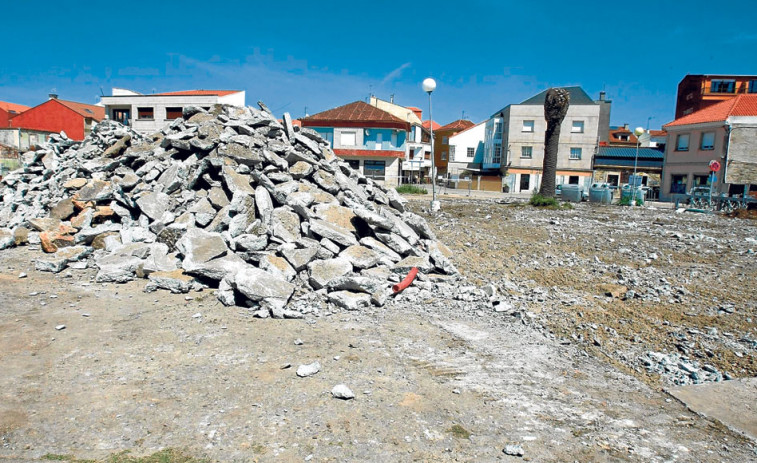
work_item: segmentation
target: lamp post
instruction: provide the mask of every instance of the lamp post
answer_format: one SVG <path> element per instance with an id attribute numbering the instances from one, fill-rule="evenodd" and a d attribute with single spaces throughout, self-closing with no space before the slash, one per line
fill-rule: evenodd
<path id="1" fill-rule="evenodd" d="M 432 166 L 431 167 L 432 193 L 431 212 L 435 212 L 439 206 L 436 201 L 435 178 L 435 161 L 434 144 L 433 129 L 432 106 L 431 95 L 436 87 L 436 81 L 430 77 L 423 80 L 422 85 L 423 91 L 427 92 L 429 96 L 429 127 L 430 131 L 431 153 Z"/>
<path id="2" fill-rule="evenodd" d="M 634 131 L 635 136 L 636 134 L 637 140 L 636 153 L 634 161 L 633 182 L 632 205 L 636 205 L 636 197 L 635 199 L 637 189 L 636 184 L 637 180 L 636 176 L 637 168 L 638 152 L 639 154 L 640 136 L 646 131 L 641 127 L 637 127 Z"/>

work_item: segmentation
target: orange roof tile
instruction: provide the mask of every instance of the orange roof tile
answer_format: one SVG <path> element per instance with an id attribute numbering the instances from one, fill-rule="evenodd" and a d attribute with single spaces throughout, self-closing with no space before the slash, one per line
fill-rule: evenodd
<path id="1" fill-rule="evenodd" d="M 321 112 L 301 119 L 304 126 L 308 126 L 308 123 L 330 121 L 337 122 L 344 121 L 372 123 L 378 122 L 383 123 L 401 124 L 403 126 L 407 125 L 406 122 L 385 111 L 361 101 L 357 101 L 342 106 Z"/>
<path id="2" fill-rule="evenodd" d="M 757 116 L 757 94 L 750 94 L 746 95 L 739 95 L 735 97 L 718 103 L 682 117 L 664 125 L 663 128 L 702 123 L 726 121 L 729 116 Z"/>
<path id="3" fill-rule="evenodd" d="M 649 132 L 651 137 L 663 137 L 667 135 L 667 131 L 663 130 L 650 130 Z"/>
<path id="4" fill-rule="evenodd" d="M 63 100 L 57 99 L 54 101 L 56 101 L 81 115 L 86 118 L 91 118 L 97 121 L 102 121 L 105 117 L 105 107 L 87 104 Z"/>
<path id="5" fill-rule="evenodd" d="M 8 112 L 14 112 L 17 114 L 29 109 L 31 108 L 24 105 L 7 102 L 0 101 L 0 109 L 4 110 Z"/>
<path id="6" fill-rule="evenodd" d="M 428 129 L 430 124 L 430 121 L 428 120 L 422 122 L 422 127 L 426 129 Z M 434 121 L 433 122 L 433 130 L 436 130 L 441 127 L 441 125 Z"/>
<path id="7" fill-rule="evenodd" d="M 185 91 L 179 91 L 159 93 L 153 95 L 166 96 L 224 96 L 239 92 L 238 90 L 187 90 Z"/>
<path id="8" fill-rule="evenodd" d="M 435 129 L 437 131 L 447 131 L 462 130 L 466 129 L 475 125 L 474 123 L 468 120 L 460 119 Z"/>

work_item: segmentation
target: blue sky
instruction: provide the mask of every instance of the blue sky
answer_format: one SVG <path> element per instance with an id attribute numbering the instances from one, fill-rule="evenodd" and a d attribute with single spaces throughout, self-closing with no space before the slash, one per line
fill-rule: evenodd
<path id="1" fill-rule="evenodd" d="M 514 2 L 481 0 L 421 2 L 359 1 L 193 1 L 65 2 L 12 0 L 4 3 L 4 58 L 0 66 L 0 100 L 32 105 L 41 103 L 54 88 L 62 99 L 96 103 L 102 90 L 107 96 L 114 85 L 145 93 L 199 88 L 246 90 L 249 106 L 261 99 L 278 115 L 286 111 L 297 117 L 366 98 L 370 93 L 387 100 L 392 93 L 399 104 L 421 107 L 427 119 L 428 99 L 419 86 L 424 77 L 433 76 L 439 84 L 433 95 L 434 119 L 443 124 L 463 116 L 478 123 L 507 104 L 519 102 L 551 86 L 581 85 L 594 99 L 602 89 L 612 101 L 611 123 L 646 126 L 649 116 L 651 129 L 673 120 L 677 83 L 688 73 L 757 74 L 757 30 L 749 7 L 698 1 L 576 2 Z"/>

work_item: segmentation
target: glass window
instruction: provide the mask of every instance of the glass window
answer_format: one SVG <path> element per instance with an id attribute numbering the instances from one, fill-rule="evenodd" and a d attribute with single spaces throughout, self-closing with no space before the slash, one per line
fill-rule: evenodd
<path id="1" fill-rule="evenodd" d="M 494 153 L 492 163 L 497 164 L 501 162 L 501 149 L 502 151 L 501 145 L 495 145 L 494 148 Z"/>
<path id="2" fill-rule="evenodd" d="M 677 137 L 676 147 L 676 151 L 688 151 L 689 147 L 689 134 L 679 134 Z"/>
<path id="3" fill-rule="evenodd" d="M 735 93 L 735 80 L 712 80 L 710 90 L 711 93 Z"/>
<path id="4" fill-rule="evenodd" d="M 449 137 L 447 136 L 443 136 L 442 139 L 442 143 L 444 144 L 448 144 L 449 142 Z"/>
<path id="5" fill-rule="evenodd" d="M 582 148 L 578 147 L 573 147 L 571 148 L 570 149 L 570 159 L 573 160 L 581 160 Z"/>
<path id="6" fill-rule="evenodd" d="M 167 107 L 166 110 L 166 119 L 169 120 L 177 119 L 182 117 L 182 107 Z"/>
<path id="7" fill-rule="evenodd" d="M 573 133 L 583 133 L 584 131 L 584 121 L 573 121 L 571 131 Z"/>
<path id="8" fill-rule="evenodd" d="M 350 166 L 351 168 L 355 170 L 359 170 L 360 162 L 359 160 L 347 160 L 347 162 Z"/>
<path id="9" fill-rule="evenodd" d="M 521 149 L 521 158 L 532 158 L 532 154 L 533 148 L 532 146 L 522 146 Z"/>
<path id="10" fill-rule="evenodd" d="M 693 187 L 698 187 L 707 186 L 709 182 L 710 175 L 708 174 L 706 175 L 694 175 L 693 178 Z"/>
<path id="11" fill-rule="evenodd" d="M 154 118 L 154 108 L 152 107 L 138 107 L 138 119 L 143 120 L 153 120 Z"/>
<path id="12" fill-rule="evenodd" d="M 525 132 L 534 132 L 534 120 L 524 120 L 523 122 L 522 131 Z"/>
<path id="13" fill-rule="evenodd" d="M 473 158 L 475 154 L 475 152 L 474 148 L 470 147 L 468 147 L 466 151 L 466 154 L 468 158 Z"/>
<path id="14" fill-rule="evenodd" d="M 112 109 L 112 119 L 124 125 L 129 125 L 130 119 L 130 109 Z"/>
<path id="15" fill-rule="evenodd" d="M 714 148 L 715 132 L 704 132 L 701 136 L 701 140 L 700 149 L 703 150 L 713 150 Z"/>
<path id="16" fill-rule="evenodd" d="M 680 193 L 685 194 L 686 190 L 687 175 L 671 175 L 671 179 L 670 194 L 676 194 Z"/>
<path id="17" fill-rule="evenodd" d="M 750 80 L 748 86 L 748 93 L 757 93 L 757 79 L 752 79 L 754 80 Z"/>
<path id="18" fill-rule="evenodd" d="M 447 153 L 446 151 L 442 151 L 441 154 L 441 160 L 447 160 Z"/>
<path id="19" fill-rule="evenodd" d="M 579 176 L 569 176 L 568 184 L 574 185 L 578 185 L 579 183 Z"/>
<path id="20" fill-rule="evenodd" d="M 521 174 L 520 177 L 520 190 L 523 191 L 528 191 L 530 187 L 530 174 Z"/>
<path id="21" fill-rule="evenodd" d="M 353 131 L 340 132 L 340 146 L 356 146 L 356 133 L 357 132 Z"/>
<path id="22" fill-rule="evenodd" d="M 363 165 L 364 167 L 364 175 L 369 178 L 377 180 L 385 180 L 385 161 L 381 161 L 365 160 Z"/>

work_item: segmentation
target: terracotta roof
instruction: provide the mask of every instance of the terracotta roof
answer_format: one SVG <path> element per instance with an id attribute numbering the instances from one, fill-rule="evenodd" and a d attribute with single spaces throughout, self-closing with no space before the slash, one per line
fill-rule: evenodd
<path id="1" fill-rule="evenodd" d="M 664 130 L 650 130 L 649 132 L 651 137 L 663 137 L 667 136 L 667 132 Z"/>
<path id="2" fill-rule="evenodd" d="M 105 117 L 105 107 L 87 104 L 69 101 L 57 99 L 54 100 L 58 102 L 81 115 L 86 118 L 91 118 L 97 121 L 102 121 Z"/>
<path id="3" fill-rule="evenodd" d="M 713 122 L 725 122 L 729 116 L 757 116 L 757 94 L 744 94 L 718 103 L 682 117 L 664 125 L 663 128 L 685 125 Z"/>
<path id="4" fill-rule="evenodd" d="M 423 111 L 420 108 L 416 107 L 409 106 L 407 107 L 406 108 L 412 111 Z"/>
<path id="5" fill-rule="evenodd" d="M 475 125 L 474 123 L 468 120 L 461 119 L 452 122 L 441 127 L 434 129 L 439 132 L 444 131 L 463 130 L 471 127 Z"/>
<path id="6" fill-rule="evenodd" d="M 428 120 L 424 121 L 422 123 L 423 128 L 428 129 L 430 124 L 430 121 Z M 434 121 L 433 122 L 433 130 L 438 130 L 439 127 L 441 127 L 441 125 Z"/>
<path id="7" fill-rule="evenodd" d="M 453 136 L 457 136 L 462 134 L 463 133 L 473 129 L 474 128 L 486 122 L 486 120 L 483 121 L 478 123 L 473 124 L 469 127 L 468 127 L 453 135 Z"/>
<path id="8" fill-rule="evenodd" d="M 393 123 L 397 123 L 406 126 L 407 122 L 400 119 L 387 112 L 370 105 L 362 101 L 357 101 L 303 118 L 302 119 L 303 125 L 307 126 L 309 122 L 316 122 L 331 121 L 335 122 L 346 121 L 372 123 L 370 122 Z"/>
<path id="9" fill-rule="evenodd" d="M 237 90 L 187 90 L 185 91 L 181 91 L 158 93 L 153 95 L 166 96 L 224 96 L 240 92 Z"/>
<path id="10" fill-rule="evenodd" d="M 609 142 L 614 143 L 621 143 L 636 144 L 637 138 L 632 130 L 621 127 L 616 128 L 610 128 L 609 133 Z M 621 140 L 619 135 L 627 135 L 629 139 L 625 140 Z"/>
<path id="11" fill-rule="evenodd" d="M 0 101 L 0 109 L 4 110 L 8 112 L 14 112 L 17 114 L 29 109 L 30 107 L 23 105 L 7 102 Z"/>

